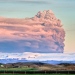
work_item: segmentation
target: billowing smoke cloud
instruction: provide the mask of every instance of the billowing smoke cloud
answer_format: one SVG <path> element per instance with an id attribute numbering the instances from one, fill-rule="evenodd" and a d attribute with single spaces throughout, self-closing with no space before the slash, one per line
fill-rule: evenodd
<path id="1" fill-rule="evenodd" d="M 59 51 L 59 53 L 63 52 L 64 48 L 64 43 L 63 43 L 64 41 L 65 33 L 63 28 L 62 27 L 61 21 L 55 17 L 54 13 L 50 10 L 45 11 L 47 10 L 43 11 L 41 11 L 36 14 L 38 15 L 33 16 L 35 17 L 22 19 L 12 18 L 6 18 L 0 17 L 0 41 L 2 42 L 7 41 L 11 41 L 12 43 L 12 41 L 17 42 L 20 44 L 18 45 L 22 47 L 26 50 L 23 51 L 38 52 L 49 52 L 53 53 L 54 52 L 58 53 Z"/>

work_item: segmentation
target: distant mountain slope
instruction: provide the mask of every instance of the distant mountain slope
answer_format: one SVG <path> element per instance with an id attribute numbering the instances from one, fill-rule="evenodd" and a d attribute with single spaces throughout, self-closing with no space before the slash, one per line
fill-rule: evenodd
<path id="1" fill-rule="evenodd" d="M 16 70 L 17 70 L 24 69 L 22 70 L 26 69 L 24 70 L 28 69 L 31 70 L 29 69 L 36 70 L 75 70 L 75 64 L 62 63 L 57 65 L 54 65 L 40 62 L 19 62 L 15 63 L 11 63 L 3 64 L 3 68 L 5 69 L 9 69 L 9 71 L 12 67 L 14 71 L 14 68 L 16 68 Z M 1 63 L 1 65 L 2 65 L 2 64 Z M 0 65 L 0 67 L 1 67 L 1 66 Z"/>

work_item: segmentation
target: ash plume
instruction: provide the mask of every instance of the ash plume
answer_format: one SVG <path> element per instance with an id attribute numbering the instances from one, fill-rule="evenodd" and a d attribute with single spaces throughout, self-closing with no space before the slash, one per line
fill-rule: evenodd
<path id="1" fill-rule="evenodd" d="M 55 53 L 62 53 L 64 50 L 64 42 L 65 32 L 63 28 L 62 29 L 62 24 L 60 20 L 55 17 L 54 13 L 50 10 L 46 10 L 42 11 L 39 11 L 34 17 L 30 18 L 21 19 L 15 18 L 8 18 L 0 17 L 0 40 L 1 42 L 8 41 L 12 41 L 10 42 L 15 41 L 13 42 L 17 41 L 19 44 L 17 45 L 25 49 L 23 50 L 27 52 L 29 52 L 27 51 L 32 52 L 43 52 L 41 53 L 45 52 L 48 53 L 46 52 Z"/>

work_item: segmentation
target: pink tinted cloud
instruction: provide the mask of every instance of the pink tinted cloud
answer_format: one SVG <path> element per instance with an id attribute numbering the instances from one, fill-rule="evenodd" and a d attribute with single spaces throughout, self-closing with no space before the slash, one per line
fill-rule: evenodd
<path id="1" fill-rule="evenodd" d="M 60 20 L 56 18 L 52 11 L 51 10 L 47 10 L 49 11 L 37 12 L 39 13 L 32 18 L 21 19 L 15 18 L 5 18 L 1 17 L 0 20 L 0 41 L 17 41 L 22 40 L 26 41 L 22 44 L 20 45 L 25 46 L 26 46 L 34 48 L 39 48 L 40 50 L 44 48 L 47 48 L 49 52 L 63 52 L 64 48 L 64 42 L 63 44 L 64 40 L 65 34 L 63 27 L 62 29 L 62 24 Z"/>

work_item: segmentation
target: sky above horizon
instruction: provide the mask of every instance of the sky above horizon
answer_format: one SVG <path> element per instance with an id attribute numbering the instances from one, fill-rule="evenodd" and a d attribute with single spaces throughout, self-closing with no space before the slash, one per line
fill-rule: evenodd
<path id="1" fill-rule="evenodd" d="M 75 0 L 60 0 L 62 1 L 58 0 L 40 0 L 42 1 L 38 0 L 0 0 L 0 15 L 1 17 L 16 18 L 21 18 L 32 17 L 39 11 L 48 10 L 52 10 L 56 16 L 58 18 L 62 21 L 63 27 L 64 28 L 66 33 L 65 38 L 65 46 L 64 53 L 75 53 L 75 45 L 74 47 L 75 43 L 75 20 L 74 22 L 75 18 L 75 8 L 74 10 L 75 6 Z M 7 49 L 3 51 L 8 52 L 10 52 L 10 47 L 12 48 L 11 50 L 15 49 L 14 50 L 14 52 L 16 48 L 17 50 L 19 49 L 16 45 L 14 48 L 13 43 L 12 41 L 12 43 L 8 42 L 8 45 L 6 41 L 5 43 L 0 42 L 0 46 L 4 46 L 5 48 L 0 47 L 0 49 L 5 49 Z M 0 51 L 1 53 L 1 50 Z"/>

